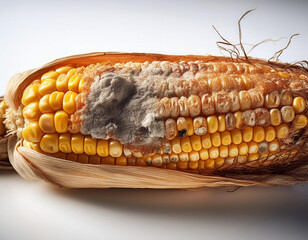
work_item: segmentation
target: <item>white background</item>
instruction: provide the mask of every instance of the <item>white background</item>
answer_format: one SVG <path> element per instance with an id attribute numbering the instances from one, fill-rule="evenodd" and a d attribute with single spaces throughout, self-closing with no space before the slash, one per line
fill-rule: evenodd
<path id="1" fill-rule="evenodd" d="M 175 54 L 202 54 L 221 55 L 215 43 L 219 38 L 212 28 L 213 24 L 229 40 L 234 43 L 238 43 L 237 20 L 246 11 L 257 6 L 257 10 L 248 15 L 242 23 L 243 42 L 253 44 L 269 38 L 276 39 L 300 33 L 281 57 L 281 60 L 290 62 L 307 59 L 308 27 L 308 1 L 296 1 L 161 1 L 102 1 L 80 0 L 66 1 L 0 0 L 0 94 L 3 95 L 9 78 L 15 73 L 39 66 L 57 58 L 69 55 L 97 51 L 151 52 Z M 100 189 L 69 190 L 65 189 L 56 189 L 42 182 L 27 182 L 12 171 L 6 172 L 1 171 L 0 176 L 0 239 L 32 239 L 214 239 L 308 239 L 308 184 L 293 187 L 257 188 L 240 189 L 233 193 L 218 190 L 191 192 L 158 190 Z M 286 44 L 287 38 L 275 43 L 266 43 L 250 54 L 255 57 L 269 58 Z"/>

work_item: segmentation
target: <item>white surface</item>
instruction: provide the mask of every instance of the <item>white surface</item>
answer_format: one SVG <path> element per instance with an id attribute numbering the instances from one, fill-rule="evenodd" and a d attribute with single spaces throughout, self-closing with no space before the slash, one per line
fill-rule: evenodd
<path id="1" fill-rule="evenodd" d="M 247 16 L 242 23 L 244 43 L 256 43 L 268 38 L 288 37 L 294 33 L 301 33 L 280 58 L 289 62 L 307 59 L 308 28 L 307 1 L 215 1 L 147 1 L 33 1 L 0 0 L 0 94 L 2 95 L 9 79 L 15 73 L 39 66 L 56 58 L 68 55 L 97 51 L 155 52 L 177 54 L 205 54 L 220 55 L 215 43 L 219 38 L 210 25 L 215 25 L 226 38 L 233 42 L 238 42 L 237 21 L 246 10 L 257 7 L 256 11 Z M 308 201 L 308 185 L 292 187 L 240 189 L 232 194 L 222 191 L 202 191 L 194 192 L 139 190 L 75 190 L 55 189 L 44 183 L 38 182 L 27 182 L 13 172 L 0 172 L 0 239 L 32 239 L 192 239 L 307 239 Z M 256 57 L 269 58 L 286 44 L 286 39 L 276 43 L 266 43 L 251 53 Z"/>

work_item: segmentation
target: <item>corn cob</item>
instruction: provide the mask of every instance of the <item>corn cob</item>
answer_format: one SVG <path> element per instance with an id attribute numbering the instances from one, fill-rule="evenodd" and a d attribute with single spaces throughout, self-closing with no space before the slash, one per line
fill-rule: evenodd
<path id="1" fill-rule="evenodd" d="M 3 97 L 0 97 L 0 169 L 10 169 L 11 167 L 11 166 L 8 160 L 7 149 L 7 138 L 5 137 L 6 133 L 6 130 L 4 122 L 5 120 L 5 114 L 8 107 L 6 103 L 3 99 Z"/>
<path id="2" fill-rule="evenodd" d="M 189 172 L 209 176 L 224 176 L 228 174 L 252 174 L 277 173 L 305 165 L 307 161 L 307 92 L 308 76 L 305 70 L 297 67 L 287 68 L 282 64 L 269 64 L 265 61 L 252 59 L 250 63 L 242 62 L 234 62 L 228 58 L 189 56 L 140 55 L 132 54 L 124 57 L 104 55 L 100 57 L 78 63 L 78 57 L 68 64 L 64 62 L 42 69 L 23 79 L 23 86 L 17 90 L 23 94 L 14 98 L 7 99 L 15 109 L 22 109 L 22 118 L 26 121 L 21 133 L 21 145 L 45 155 L 86 164 L 153 167 Z"/>

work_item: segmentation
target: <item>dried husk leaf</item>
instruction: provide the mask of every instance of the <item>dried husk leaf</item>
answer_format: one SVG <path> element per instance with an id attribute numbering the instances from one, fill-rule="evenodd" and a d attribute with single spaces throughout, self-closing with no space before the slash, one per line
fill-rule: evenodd
<path id="1" fill-rule="evenodd" d="M 53 184 L 63 187 L 70 188 L 143 188 L 170 189 L 193 189 L 216 188 L 231 188 L 243 186 L 259 186 L 292 185 L 308 181 L 308 166 L 304 166 L 279 174 L 265 174 L 227 175 L 223 177 L 217 176 L 206 176 L 178 171 L 150 167 L 99 165 L 84 164 L 51 157 L 21 146 L 21 142 L 16 137 L 9 139 L 9 158 L 13 166 L 20 175 L 29 180 L 36 180 L 41 179 Z M 58 59 L 39 68 L 27 71 L 21 74 L 15 75 L 10 81 L 6 91 L 5 98 L 9 106 L 16 110 L 20 106 L 23 91 L 28 84 L 47 71 L 66 65 L 75 67 L 87 65 L 98 62 L 109 61 L 110 63 L 134 61 L 139 62 L 150 61 L 195 61 L 199 60 L 206 61 L 222 61 L 230 62 L 234 60 L 225 57 L 203 56 L 182 56 L 136 53 L 89 53 L 91 54 L 76 55 Z M 265 63 L 265 60 L 255 59 L 251 59 L 250 63 Z M 286 65 L 279 63 L 270 63 L 276 66 L 286 67 Z"/>

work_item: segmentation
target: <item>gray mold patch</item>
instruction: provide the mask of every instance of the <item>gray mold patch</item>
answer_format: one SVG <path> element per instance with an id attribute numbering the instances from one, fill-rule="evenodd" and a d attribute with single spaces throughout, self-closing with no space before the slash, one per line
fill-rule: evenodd
<path id="1" fill-rule="evenodd" d="M 88 105 L 83 120 L 81 131 L 84 134 L 90 134 L 93 138 L 102 139 L 108 135 L 114 139 L 119 140 L 122 144 L 131 143 L 138 145 L 157 144 L 164 138 L 164 124 L 163 120 L 157 117 L 157 100 L 153 93 L 150 86 L 144 82 L 138 85 L 130 74 L 121 76 L 113 73 L 109 73 L 102 76 L 93 83 L 91 87 L 91 91 L 88 97 Z"/>

